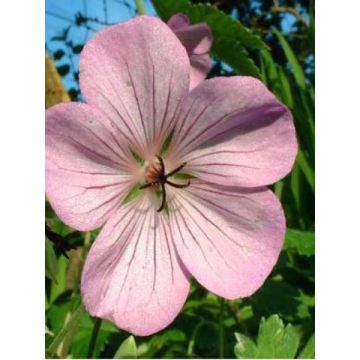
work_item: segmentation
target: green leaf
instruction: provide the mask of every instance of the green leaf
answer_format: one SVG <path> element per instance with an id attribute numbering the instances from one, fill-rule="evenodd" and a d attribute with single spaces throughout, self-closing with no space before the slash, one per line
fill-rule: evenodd
<path id="1" fill-rule="evenodd" d="M 54 280 L 57 284 L 58 264 L 58 263 L 52 243 L 45 236 L 45 274 L 49 279 Z"/>
<path id="2" fill-rule="evenodd" d="M 299 346 L 300 337 L 291 324 L 288 324 L 284 329 L 284 324 L 278 315 L 271 315 L 268 319 L 262 318 L 260 323 L 258 335 L 256 344 L 249 338 L 241 334 L 237 333 L 235 335 L 237 342 L 234 349 L 237 358 L 247 358 L 290 359 L 294 359 Z"/>
<path id="3" fill-rule="evenodd" d="M 235 346 L 234 351 L 236 358 L 243 359 L 252 359 L 257 358 L 257 347 L 255 343 L 248 337 L 239 333 L 235 333 L 236 340 L 237 342 Z"/>
<path id="4" fill-rule="evenodd" d="M 301 149 L 299 149 L 297 157 L 297 163 L 301 169 L 306 179 L 310 186 L 314 194 L 315 191 L 315 176 L 314 172 L 307 159 L 304 153 Z"/>
<path id="5" fill-rule="evenodd" d="M 223 35 L 219 35 L 214 42 L 212 49 L 212 54 L 230 66 L 235 71 L 242 75 L 248 75 L 253 76 L 257 78 L 262 78 L 259 70 L 252 59 L 249 57 L 248 53 L 244 47 L 239 43 L 235 42 L 229 38 L 225 38 Z"/>
<path id="6" fill-rule="evenodd" d="M 46 357 L 48 358 L 52 358 L 55 354 L 58 347 L 65 338 L 65 337 L 70 338 L 75 334 L 80 319 L 85 310 L 82 304 L 75 310 L 70 319 L 64 326 L 57 336 L 55 338 L 46 351 Z"/>
<path id="7" fill-rule="evenodd" d="M 46 324 L 45 325 L 45 335 L 48 335 L 53 337 L 54 335 L 54 333 L 50 330 Z"/>
<path id="8" fill-rule="evenodd" d="M 274 27 L 272 29 L 273 32 L 276 36 L 282 48 L 289 63 L 294 76 L 295 80 L 297 84 L 302 90 L 306 90 L 306 85 L 305 76 L 304 72 L 295 55 L 289 44 L 283 35 L 279 30 Z"/>
<path id="9" fill-rule="evenodd" d="M 258 352 L 258 358 L 294 358 L 299 345 L 300 338 L 291 325 L 288 325 L 284 330 L 284 326 L 283 322 L 278 315 L 273 315 L 266 319 L 262 318 L 260 324 L 257 342 Z"/>
<path id="10" fill-rule="evenodd" d="M 135 339 L 133 336 L 129 336 L 125 341 L 123 341 L 119 348 L 114 356 L 114 359 L 136 359 L 137 357 L 137 349 Z"/>
<path id="11" fill-rule="evenodd" d="M 279 73 L 279 76 L 281 84 L 282 94 L 282 100 L 289 108 L 293 108 L 294 103 L 292 94 L 290 82 L 287 76 L 282 68 L 280 68 L 278 69 Z"/>
<path id="12" fill-rule="evenodd" d="M 79 322 L 79 325 L 75 335 L 74 334 L 71 353 L 73 358 L 80 359 L 86 358 L 88 354 L 89 347 L 89 343 L 94 327 L 94 322 L 88 313 L 84 313 Z M 101 325 L 96 340 L 96 342 L 93 354 L 93 358 L 100 358 L 100 355 L 104 349 L 112 334 L 118 334 L 118 329 L 110 323 L 102 320 Z"/>
<path id="13" fill-rule="evenodd" d="M 300 359 L 314 359 L 315 357 L 315 334 L 313 334 L 308 341 L 298 357 Z"/>
<path id="14" fill-rule="evenodd" d="M 301 255 L 307 256 L 311 256 L 315 254 L 315 232 L 308 232 L 297 230 L 291 229 L 287 229 L 284 248 L 286 250 L 292 250 Z"/>
<path id="15" fill-rule="evenodd" d="M 246 300 L 246 303 L 251 304 L 252 308 L 255 313 L 257 318 L 261 315 L 266 317 L 275 313 L 288 321 L 295 321 L 301 318 L 310 317 L 309 309 L 311 306 L 307 297 L 304 296 L 299 288 L 293 286 L 285 282 L 281 279 L 269 279 L 252 297 Z"/>
<path id="16" fill-rule="evenodd" d="M 289 359 L 295 358 L 296 353 L 298 349 L 300 341 L 300 338 L 294 327 L 290 324 L 288 324 L 285 328 L 282 341 L 279 343 L 276 349 L 276 357 L 282 359 L 291 358 Z"/>
<path id="17" fill-rule="evenodd" d="M 249 57 L 246 49 L 267 49 L 267 45 L 263 42 L 261 38 L 252 32 L 237 20 L 219 10 L 215 7 L 208 4 L 192 4 L 187 0 L 153 0 L 153 4 L 161 18 L 166 21 L 173 15 L 179 12 L 186 14 L 189 18 L 192 24 L 206 22 L 211 28 L 214 40 L 211 52 L 214 56 L 226 63 L 241 74 L 254 76 L 260 78 L 261 75 L 259 70 L 251 58 Z"/>
<path id="18" fill-rule="evenodd" d="M 66 278 L 68 262 L 68 259 L 64 258 L 66 257 L 62 255 L 58 258 L 58 267 L 57 278 L 57 282 L 53 282 L 51 285 L 50 299 L 50 303 L 51 303 L 61 294 L 65 291 L 66 287 Z"/>
<path id="19" fill-rule="evenodd" d="M 261 358 L 275 358 L 275 353 L 277 344 L 281 341 L 283 334 L 283 326 L 284 326 L 282 321 L 278 315 L 271 315 L 268 319 L 262 318 L 260 324 L 258 338 L 257 337 L 258 357 Z"/>

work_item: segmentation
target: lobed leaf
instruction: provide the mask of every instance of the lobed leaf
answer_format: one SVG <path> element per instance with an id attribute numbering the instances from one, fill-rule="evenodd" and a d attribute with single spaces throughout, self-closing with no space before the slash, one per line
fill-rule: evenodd
<path id="1" fill-rule="evenodd" d="M 114 359 L 136 359 L 137 357 L 137 349 L 135 340 L 134 336 L 130 336 L 125 340 L 124 340 L 117 351 L 114 356 Z"/>
<path id="2" fill-rule="evenodd" d="M 286 250 L 292 250 L 301 255 L 307 256 L 311 256 L 315 254 L 315 233 L 313 232 L 296 230 L 292 229 L 287 229 L 284 248 Z"/>

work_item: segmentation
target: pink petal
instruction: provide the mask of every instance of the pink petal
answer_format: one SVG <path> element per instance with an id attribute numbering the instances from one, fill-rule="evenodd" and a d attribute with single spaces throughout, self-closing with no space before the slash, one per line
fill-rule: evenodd
<path id="1" fill-rule="evenodd" d="M 297 151 L 297 144 L 292 115 L 259 80 L 249 77 L 234 76 L 226 78 L 218 78 L 205 81 L 190 93 L 182 109 L 178 124 L 175 147 L 179 158 L 188 162 L 187 170 L 200 178 L 214 183 L 233 186 L 255 187 L 271 184 L 282 178 L 289 173 L 293 165 Z"/>
<path id="2" fill-rule="evenodd" d="M 186 49 L 190 59 L 191 70 L 190 77 L 190 89 L 192 89 L 205 79 L 206 76 L 211 67 L 211 60 L 208 53 L 210 50 L 213 40 L 211 29 L 206 23 L 201 23 L 193 25 L 190 25 L 189 19 L 184 14 L 177 14 L 172 16 L 168 22 L 168 26 L 173 30 Z"/>
<path id="3" fill-rule="evenodd" d="M 78 103 L 64 103 L 53 107 L 46 111 L 46 192 L 52 206 L 59 217 L 67 224 L 74 228 L 85 231 L 100 227 L 118 206 L 131 185 L 130 165 L 121 146 L 121 135 L 106 125 L 106 121 L 101 114 L 87 105 Z"/>
<path id="4" fill-rule="evenodd" d="M 194 181 L 190 187 L 178 193 L 171 204 L 170 221 L 173 236 L 177 250 L 183 263 L 194 277 L 207 289 L 227 299 L 233 299 L 251 295 L 261 286 L 272 270 L 278 258 L 283 242 L 285 231 L 285 220 L 281 205 L 273 193 L 266 188 L 248 189 L 218 187 Z"/>
<path id="5" fill-rule="evenodd" d="M 158 19 L 146 16 L 140 16 L 128 22 L 113 26 L 99 32 L 85 46 L 80 59 L 80 82 L 82 93 L 88 103 L 101 109 L 121 128 L 127 138 L 144 158 L 150 148 L 155 154 L 162 145 L 159 141 L 164 139 L 164 135 L 170 128 L 180 101 L 187 94 L 189 85 L 189 60 L 185 50 L 169 27 Z"/>
<path id="6" fill-rule="evenodd" d="M 147 202 L 146 197 L 142 197 L 122 207 L 117 213 L 105 226 L 91 248 L 87 257 L 82 277 L 81 290 L 84 303 L 88 311 L 94 316 L 108 319 L 116 324 L 120 328 L 141 336 L 149 335 L 159 331 L 171 323 L 180 311 L 188 295 L 190 283 L 175 252 L 166 217 Z"/>

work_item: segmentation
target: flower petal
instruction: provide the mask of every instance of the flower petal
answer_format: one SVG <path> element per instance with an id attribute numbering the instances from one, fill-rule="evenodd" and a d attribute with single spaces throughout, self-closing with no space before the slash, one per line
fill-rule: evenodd
<path id="1" fill-rule="evenodd" d="M 183 14 L 177 14 L 169 18 L 168 25 L 176 34 L 183 45 L 186 49 L 190 59 L 191 70 L 190 75 L 190 89 L 192 89 L 205 79 L 206 76 L 211 67 L 211 60 L 208 53 L 210 50 L 213 40 L 211 29 L 206 23 L 202 23 L 191 25 L 188 18 Z"/>
<path id="2" fill-rule="evenodd" d="M 292 115 L 259 80 L 249 77 L 233 77 L 206 80 L 190 93 L 181 110 L 181 116 L 178 121 L 178 125 L 175 148 L 179 157 L 188 163 L 187 170 L 205 180 L 224 185 L 235 186 L 254 187 L 266 185 L 273 183 L 285 176 L 292 168 L 297 153 L 297 145 Z"/>
<path id="3" fill-rule="evenodd" d="M 172 233 L 179 256 L 192 275 L 207 289 L 227 299 L 233 299 L 251 295 L 261 286 L 273 268 L 278 258 L 283 243 L 285 231 L 285 220 L 281 205 L 273 193 L 265 188 L 252 189 L 228 188 L 210 185 L 194 181 L 189 188 L 180 192 L 172 200 L 170 210 L 170 222 Z"/>
<path id="4" fill-rule="evenodd" d="M 121 143 L 121 137 L 114 129 L 110 130 L 110 126 L 105 126 L 106 121 L 101 114 L 87 105 L 78 103 L 63 103 L 55 106 L 46 111 L 46 192 L 52 206 L 59 217 L 67 224 L 76 229 L 85 231 L 93 229 L 102 225 L 120 203 L 131 185 L 132 177 L 130 177 L 130 164 Z"/>
<path id="5" fill-rule="evenodd" d="M 205 79 L 211 67 L 211 60 L 209 55 L 207 54 L 194 54 L 190 56 L 191 69 L 190 72 L 190 91 Z"/>
<path id="6" fill-rule="evenodd" d="M 190 66 L 188 57 L 185 50 L 169 27 L 157 18 L 145 16 L 140 16 L 128 22 L 110 27 L 98 33 L 85 46 L 80 59 L 80 82 L 82 93 L 88 103 L 99 108 L 120 127 L 127 139 L 132 143 L 139 155 L 146 157 L 150 150 L 155 153 L 163 145 L 159 142 L 169 130 L 179 103 L 188 91 Z"/>
<path id="7" fill-rule="evenodd" d="M 183 269 L 175 251 L 167 222 L 162 213 L 157 213 L 153 205 L 148 202 L 146 196 L 142 196 L 133 202 L 121 207 L 115 216 L 109 220 L 92 246 L 87 257 L 82 277 L 81 290 L 84 303 L 88 311 L 94 316 L 105 318 L 113 322 L 120 328 L 141 336 L 149 335 L 159 331 L 171 323 L 180 311 L 187 297 L 190 286 L 187 273 Z"/>
<path id="8" fill-rule="evenodd" d="M 190 22 L 188 18 L 185 14 L 179 13 L 174 15 L 168 20 L 167 24 L 174 32 L 178 31 L 185 30 L 190 26 Z"/>

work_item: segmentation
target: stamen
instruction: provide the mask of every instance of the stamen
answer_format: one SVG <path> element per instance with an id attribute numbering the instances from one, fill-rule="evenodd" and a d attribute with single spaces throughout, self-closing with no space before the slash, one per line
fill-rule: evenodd
<path id="1" fill-rule="evenodd" d="M 179 188 L 185 188 L 189 186 L 190 184 L 190 179 L 187 184 L 177 184 L 172 182 L 168 180 L 166 180 L 165 183 L 166 183 L 172 186 L 172 187 Z"/>
<path id="2" fill-rule="evenodd" d="M 187 163 L 182 163 L 181 165 L 169 173 L 165 176 L 166 178 L 170 177 L 180 171 L 186 164 Z"/>
<path id="3" fill-rule="evenodd" d="M 156 155 L 160 165 L 160 170 L 153 164 L 149 166 L 149 172 L 148 176 L 151 172 L 150 181 L 147 177 L 147 182 L 143 185 L 138 188 L 140 189 L 144 189 L 148 188 L 152 186 L 159 185 L 161 186 L 161 195 L 162 197 L 161 204 L 157 212 L 161 212 L 165 208 L 166 202 L 166 192 L 165 183 L 175 188 L 187 188 L 190 184 L 190 179 L 187 184 L 177 184 L 167 179 L 177 173 L 182 169 L 183 169 L 186 164 L 187 163 L 183 163 L 179 166 L 167 174 L 165 174 L 165 167 L 163 159 L 158 155 Z"/>
<path id="4" fill-rule="evenodd" d="M 157 211 L 157 212 L 161 212 L 164 208 L 166 203 L 166 192 L 164 183 L 161 183 L 162 196 L 162 200 L 161 205 Z"/>
<path id="5" fill-rule="evenodd" d="M 149 183 L 147 183 L 139 187 L 140 190 L 143 189 L 147 188 L 155 184 L 156 183 L 151 182 Z"/>

